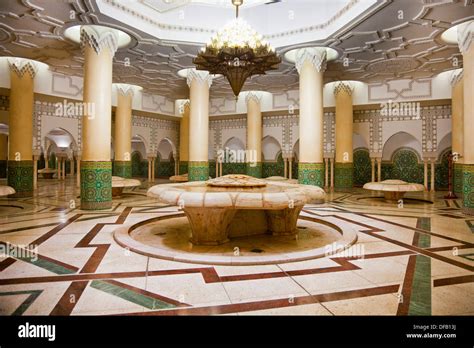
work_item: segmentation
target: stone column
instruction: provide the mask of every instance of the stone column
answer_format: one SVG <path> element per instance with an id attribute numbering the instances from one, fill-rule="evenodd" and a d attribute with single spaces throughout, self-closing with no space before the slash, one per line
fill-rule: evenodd
<path id="1" fill-rule="evenodd" d="M 262 176 L 262 160 L 261 156 L 262 150 L 262 126 L 261 103 L 262 94 L 258 92 L 250 92 L 246 95 L 247 115 L 247 154 L 251 157 L 246 160 L 246 174 L 260 179 Z"/>
<path id="2" fill-rule="evenodd" d="M 292 179 L 292 159 L 293 161 L 292 157 L 288 157 L 288 161 L 289 175 L 289 179 Z"/>
<path id="3" fill-rule="evenodd" d="M 375 182 L 375 158 L 371 158 L 371 182 Z"/>
<path id="4" fill-rule="evenodd" d="M 329 163 L 327 156 L 325 159 L 324 157 L 325 169 L 325 180 L 324 187 L 328 187 L 329 185 L 329 168 L 328 161 Z"/>
<path id="5" fill-rule="evenodd" d="M 349 83 L 344 82 L 340 82 L 335 85 L 334 92 L 336 102 L 335 125 L 335 188 L 344 189 L 349 189 L 353 187 L 353 108 L 352 98 L 353 88 Z"/>
<path id="6" fill-rule="evenodd" d="M 330 159 L 330 188 L 334 188 L 334 159 L 332 156 Z"/>
<path id="7" fill-rule="evenodd" d="M 67 157 L 63 157 L 62 160 L 62 180 L 65 180 L 66 178 L 66 165 Z"/>
<path id="8" fill-rule="evenodd" d="M 7 176 L 7 170 L 8 150 L 8 138 L 7 134 L 0 134 L 0 178 L 6 178 Z"/>
<path id="9" fill-rule="evenodd" d="M 112 180 L 111 147 L 111 104 L 112 82 L 112 61 L 118 45 L 118 32 L 104 27 L 90 26 L 82 26 L 81 31 L 81 39 L 84 55 L 84 88 L 83 97 L 84 103 L 91 103 L 94 111 L 92 115 L 83 116 L 82 143 L 81 181 L 81 209 L 92 210 L 112 208 Z"/>
<path id="10" fill-rule="evenodd" d="M 300 95 L 300 110 L 299 131 L 300 141 L 299 148 L 298 179 L 299 183 L 319 186 L 323 186 L 324 180 L 323 147 L 323 75 L 326 68 L 326 52 L 325 48 L 304 48 L 297 51 L 296 56 L 296 67 L 299 73 Z"/>
<path id="11" fill-rule="evenodd" d="M 76 155 L 76 157 L 77 173 L 78 173 L 76 177 L 76 186 L 79 187 L 80 187 L 80 182 L 81 174 L 80 176 L 81 170 L 81 166 L 80 168 L 81 162 L 81 154 L 79 151 Z"/>
<path id="12" fill-rule="evenodd" d="M 180 131 L 179 154 L 179 174 L 183 174 L 188 173 L 189 149 L 189 127 L 190 107 L 190 103 L 187 99 L 180 107 L 180 112 L 182 116 L 180 123 Z M 216 163 L 216 171 L 217 169 L 217 161 Z"/>
<path id="13" fill-rule="evenodd" d="M 56 157 L 56 171 L 57 179 L 60 180 L 61 180 L 62 175 L 61 174 L 61 168 L 60 159 L 55 153 Z"/>
<path id="14" fill-rule="evenodd" d="M 131 154 L 132 122 L 132 105 L 135 86 L 126 84 L 114 84 L 117 92 L 117 106 L 115 114 L 114 143 L 115 147 L 114 152 L 115 153 L 113 175 L 126 178 L 131 178 L 132 176 Z"/>
<path id="15" fill-rule="evenodd" d="M 147 158 L 148 164 L 148 177 L 147 179 L 150 183 L 152 179 L 152 158 L 150 157 Z"/>
<path id="16" fill-rule="evenodd" d="M 423 160 L 424 164 L 424 186 L 426 191 L 430 190 L 429 189 L 428 184 L 428 159 L 425 159 Z"/>
<path id="17" fill-rule="evenodd" d="M 463 169 L 463 212 L 470 215 L 474 215 L 474 137 L 472 133 L 474 129 L 474 46 L 474 20 L 460 25 L 458 29 L 458 42 L 460 50 L 463 56 L 463 103 L 464 107 L 463 114 Z"/>
<path id="18" fill-rule="evenodd" d="M 464 90 L 463 71 L 462 69 L 457 69 L 452 73 L 450 81 L 452 88 L 452 116 L 451 120 L 452 130 L 452 154 L 459 154 L 453 159 L 454 163 L 453 180 L 453 190 L 455 194 L 462 194 L 462 166 L 463 160 L 462 156 L 464 151 L 464 139 L 463 126 L 464 122 L 463 118 L 464 98 L 463 94 Z"/>
<path id="19" fill-rule="evenodd" d="M 382 170 L 381 172 L 382 158 L 380 157 L 378 158 L 377 159 L 377 181 L 380 182 L 382 181 Z"/>
<path id="20" fill-rule="evenodd" d="M 74 176 L 75 166 L 75 162 L 73 154 L 71 157 L 70 164 L 70 175 L 73 176 Z"/>
<path id="21" fill-rule="evenodd" d="M 8 175 L 8 185 L 14 188 L 16 191 L 15 197 L 31 197 L 33 194 L 33 115 L 34 91 L 34 80 L 37 70 L 35 62 L 30 60 L 20 59 L 13 59 L 9 61 L 11 86 L 10 92 L 9 134 Z"/>
<path id="22" fill-rule="evenodd" d="M 188 177 L 189 181 L 206 181 L 209 177 L 208 150 L 209 114 L 209 89 L 212 83 L 212 76 L 206 71 L 200 71 L 193 69 L 188 71 L 187 79 L 187 83 L 190 89 L 190 110 L 189 129 L 192 130 L 189 134 L 189 148 Z"/>
<path id="23" fill-rule="evenodd" d="M 153 157 L 152 160 L 151 175 L 152 182 L 156 181 L 155 180 L 155 165 L 156 157 Z"/>
<path id="24" fill-rule="evenodd" d="M 33 153 L 33 187 L 35 191 L 37 188 L 38 169 L 38 161 L 40 157 L 41 153 L 41 150 L 34 150 Z"/>
<path id="25" fill-rule="evenodd" d="M 435 163 L 436 159 L 434 158 L 432 158 L 431 161 L 431 192 L 435 192 Z"/>
<path id="26" fill-rule="evenodd" d="M 287 175 L 288 172 L 287 167 L 288 169 L 287 164 L 287 158 L 285 157 L 283 157 L 284 165 L 284 176 L 285 178 L 289 177 Z"/>

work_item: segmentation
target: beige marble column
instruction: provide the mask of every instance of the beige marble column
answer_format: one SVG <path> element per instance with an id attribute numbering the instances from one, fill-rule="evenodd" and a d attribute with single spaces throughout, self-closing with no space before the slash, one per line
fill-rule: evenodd
<path id="1" fill-rule="evenodd" d="M 79 187 L 80 187 L 80 182 L 81 174 L 80 176 L 81 169 L 80 164 L 81 166 L 81 154 L 79 151 L 76 155 L 77 174 L 76 179 L 76 186 Z"/>
<path id="2" fill-rule="evenodd" d="M 56 154 L 56 167 L 57 173 L 56 171 L 57 177 L 57 179 L 60 180 L 62 179 L 62 175 L 61 171 L 62 171 L 61 161 L 60 156 L 59 158 Z"/>
<path id="3" fill-rule="evenodd" d="M 75 163 L 74 156 L 71 156 L 70 165 L 70 175 L 73 176 L 74 176 L 75 167 Z"/>
<path id="4" fill-rule="evenodd" d="M 330 159 L 330 188 L 334 188 L 334 159 L 332 156 Z"/>
<path id="5" fill-rule="evenodd" d="M 112 208 L 112 188 L 111 139 L 111 115 L 112 83 L 112 60 L 118 46 L 118 32 L 109 28 L 96 26 L 81 26 L 81 42 L 84 54 L 84 77 L 83 102 L 93 106 L 93 112 L 89 115 L 83 117 L 82 140 L 81 187 L 81 209 L 92 210 Z"/>
<path id="6" fill-rule="evenodd" d="M 183 174 L 188 173 L 189 149 L 189 128 L 190 106 L 190 101 L 186 100 L 179 106 L 180 110 L 181 117 L 180 124 L 180 132 L 179 155 L 179 174 Z M 217 161 L 216 162 L 216 170 L 218 170 Z"/>
<path id="7" fill-rule="evenodd" d="M 424 186 L 426 191 L 430 190 L 429 189 L 428 184 L 428 159 L 423 159 L 424 167 Z"/>
<path id="8" fill-rule="evenodd" d="M 463 169 L 463 212 L 470 215 L 474 215 L 474 138 L 473 134 L 474 126 L 474 46 L 474 21 L 470 21 L 460 25 L 457 31 L 459 48 L 463 56 L 463 103 L 464 107 L 463 114 Z"/>
<path id="9" fill-rule="evenodd" d="M 8 185 L 13 187 L 16 191 L 15 197 L 31 197 L 33 193 L 33 115 L 34 91 L 34 78 L 37 72 L 37 66 L 34 61 L 23 59 L 9 59 L 10 77 L 10 107 L 8 116 L 9 122 L 9 144 L 8 167 Z"/>
<path id="10" fill-rule="evenodd" d="M 40 157 L 41 153 L 41 151 L 39 150 L 35 150 L 33 153 L 33 187 L 36 191 L 37 187 L 38 171 L 38 161 Z"/>
<path id="11" fill-rule="evenodd" d="M 288 172 L 287 159 L 286 157 L 283 157 L 284 165 L 284 175 L 282 175 L 286 178 L 288 177 L 287 172 Z"/>
<path id="12" fill-rule="evenodd" d="M 435 163 L 436 159 L 434 158 L 432 158 L 431 161 L 431 186 L 431 192 L 435 192 Z"/>
<path id="13" fill-rule="evenodd" d="M 117 94 L 117 105 L 115 115 L 114 140 L 114 154 L 115 154 L 113 170 L 113 175 L 126 178 L 131 178 L 132 174 L 131 154 L 132 124 L 132 107 L 134 92 L 141 87 L 127 84 L 114 84 L 113 86 Z"/>
<path id="14" fill-rule="evenodd" d="M 189 127 L 190 131 L 189 136 L 189 150 L 188 177 L 189 181 L 207 181 L 209 176 L 208 151 L 209 113 L 209 89 L 212 83 L 212 76 L 206 71 L 200 71 L 193 69 L 188 71 L 187 81 L 190 91 L 190 112 Z"/>
<path id="15" fill-rule="evenodd" d="M 150 157 L 147 158 L 148 164 L 148 177 L 147 179 L 150 183 L 152 180 L 152 158 Z"/>
<path id="16" fill-rule="evenodd" d="M 328 161 L 329 163 L 327 156 L 325 159 L 324 157 L 325 169 L 325 180 L 324 187 L 328 187 L 329 185 L 329 168 Z"/>
<path id="17" fill-rule="evenodd" d="M 375 182 L 375 158 L 371 158 L 371 182 Z"/>
<path id="18" fill-rule="evenodd" d="M 462 194 L 462 169 L 464 146 L 464 125 L 463 113 L 464 107 L 464 91 L 463 72 L 461 69 L 457 69 L 452 73 L 450 82 L 452 87 L 452 116 L 451 120 L 452 130 L 452 154 L 459 154 L 454 157 L 453 184 L 453 190 L 455 194 Z"/>
<path id="19" fill-rule="evenodd" d="M 334 92 L 336 104 L 335 121 L 335 188 L 345 189 L 349 189 L 353 187 L 353 104 L 352 99 L 353 87 L 350 82 L 340 82 L 335 84 Z"/>
<path id="20" fill-rule="evenodd" d="M 261 156 L 262 152 L 262 134 L 263 132 L 262 125 L 261 104 L 262 94 L 256 91 L 247 92 L 246 98 L 247 112 L 247 150 L 251 157 L 250 159 L 246 159 L 246 169 L 247 175 L 259 178 L 262 178 L 262 160 Z"/>
<path id="21" fill-rule="evenodd" d="M 292 159 L 293 161 L 292 157 L 289 157 L 288 160 L 289 175 L 289 179 L 292 179 Z"/>
<path id="22" fill-rule="evenodd" d="M 378 158 L 377 159 L 377 181 L 380 182 L 382 181 L 382 173 L 381 169 L 382 163 L 382 158 L 380 157 Z"/>
<path id="23" fill-rule="evenodd" d="M 299 75 L 300 108 L 299 131 L 299 148 L 298 179 L 299 183 L 319 186 L 323 186 L 324 182 L 323 145 L 323 75 L 326 68 L 326 52 L 325 48 L 302 48 L 296 52 L 296 65 Z"/>

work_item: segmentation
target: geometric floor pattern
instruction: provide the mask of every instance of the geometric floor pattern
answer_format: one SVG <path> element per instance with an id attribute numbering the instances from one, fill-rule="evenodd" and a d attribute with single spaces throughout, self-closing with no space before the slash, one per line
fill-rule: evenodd
<path id="1" fill-rule="evenodd" d="M 146 196 L 147 182 L 113 202 L 113 208 L 106 211 L 81 211 L 74 179 L 68 177 L 64 182 L 40 180 L 36 197 L 21 199 L 0 199 L 0 268 L 0 315 L 212 315 L 222 314 L 241 315 L 264 314 L 333 315 L 474 315 L 474 218 L 462 214 L 459 200 L 443 200 L 444 192 L 410 195 L 401 206 L 387 204 L 372 194 L 360 189 L 329 193 L 325 204 L 305 205 L 302 215 L 316 217 L 325 216 L 350 225 L 358 231 L 358 241 L 349 250 L 326 257 L 302 262 L 255 266 L 219 266 L 190 264 L 147 257 L 121 247 L 113 240 L 114 228 L 154 217 L 178 214 L 178 208 L 159 204 Z M 27 253 L 36 246 L 37 254 Z M 423 200 L 434 200 L 433 205 Z"/>

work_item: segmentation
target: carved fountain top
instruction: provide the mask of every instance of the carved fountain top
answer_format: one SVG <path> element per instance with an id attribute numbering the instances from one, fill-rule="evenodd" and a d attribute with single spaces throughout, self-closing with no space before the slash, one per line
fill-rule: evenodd
<path id="1" fill-rule="evenodd" d="M 227 175 L 206 181 L 207 186 L 220 187 L 238 187 L 243 188 L 264 187 L 268 184 L 263 180 L 252 177 L 247 175 L 237 174 L 230 174 L 232 175 Z"/>

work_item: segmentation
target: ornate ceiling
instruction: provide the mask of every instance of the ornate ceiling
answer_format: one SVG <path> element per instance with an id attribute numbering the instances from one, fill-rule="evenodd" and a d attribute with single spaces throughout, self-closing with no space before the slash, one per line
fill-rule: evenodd
<path id="1" fill-rule="evenodd" d="M 189 92 L 186 82 L 176 73 L 181 69 L 193 66 L 192 60 L 201 45 L 197 43 L 162 40 L 131 25 L 130 21 L 125 23 L 101 13 L 97 2 L 92 0 L 8 0 L 0 2 L 0 56 L 19 56 L 46 62 L 53 70 L 66 74 L 82 76 L 83 60 L 80 47 L 64 38 L 63 32 L 68 27 L 80 24 L 95 24 L 111 26 L 122 30 L 132 36 L 132 42 L 128 47 L 117 52 L 114 59 L 114 82 L 130 83 L 142 86 L 146 92 L 165 96 L 171 99 L 187 98 Z M 365 13 L 339 29 L 324 40 L 319 40 L 296 45 L 279 47 L 276 51 L 281 54 L 296 47 L 316 45 L 330 46 L 340 53 L 339 59 L 329 63 L 324 77 L 328 81 L 347 79 L 369 82 L 379 82 L 399 78 L 423 79 L 453 68 L 456 62 L 462 67 L 462 57 L 457 47 L 443 43 L 440 38 L 441 33 L 452 25 L 468 19 L 474 19 L 474 7 L 471 0 L 378 0 Z M 298 89 L 298 74 L 293 64 L 283 61 L 279 70 L 262 76 L 255 76 L 246 82 L 244 90 L 265 90 L 271 92 Z M 211 88 L 211 96 L 233 96 L 228 82 L 221 78 L 215 80 Z M 260 4 L 256 2 L 252 8 L 264 7 L 271 14 L 273 4 Z M 315 0 L 314 11 L 320 11 L 324 1 Z M 108 5 L 113 5 L 115 0 L 100 0 Z M 344 1 L 355 6 L 361 0 Z M 298 18 L 298 10 L 292 14 Z M 149 22 L 151 26 L 160 24 Z M 181 4 L 180 6 L 196 6 Z"/>

